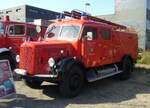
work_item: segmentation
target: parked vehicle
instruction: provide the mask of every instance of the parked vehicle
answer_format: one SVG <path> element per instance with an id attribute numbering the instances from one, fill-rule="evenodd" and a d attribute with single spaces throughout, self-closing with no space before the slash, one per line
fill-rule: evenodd
<path id="1" fill-rule="evenodd" d="M 47 81 L 55 83 L 58 83 L 60 89 L 60 93 L 64 96 L 69 97 L 73 97 L 79 94 L 85 81 L 91 82 L 105 78 L 115 75 L 121 79 L 129 79 L 130 75 L 133 70 L 134 64 L 137 58 L 138 43 L 137 34 L 132 32 L 128 31 L 127 27 L 94 17 L 87 14 L 76 11 L 72 11 L 71 13 L 67 12 L 64 12 L 64 15 L 72 17 L 71 19 L 60 19 L 54 23 L 49 26 L 46 32 L 45 39 L 39 42 L 26 42 L 21 45 L 20 56 L 20 64 L 19 69 L 16 69 L 15 72 L 23 77 L 27 85 L 34 88 L 40 86 L 43 81 Z"/>
<path id="2" fill-rule="evenodd" d="M 10 21 L 9 16 L 6 16 L 4 20 L 0 20 L 0 43 L 1 41 L 0 46 L 0 60 L 4 59 L 8 59 L 10 63 L 12 69 L 15 69 L 16 65 L 16 55 L 18 55 L 20 51 L 20 46 L 23 42 L 28 41 L 34 41 L 38 40 L 39 36 L 43 37 L 45 33 L 46 29 L 46 27 L 41 26 L 42 30 L 39 34 L 37 33 L 36 29 L 36 25 L 34 24 L 29 23 L 21 22 Z"/>

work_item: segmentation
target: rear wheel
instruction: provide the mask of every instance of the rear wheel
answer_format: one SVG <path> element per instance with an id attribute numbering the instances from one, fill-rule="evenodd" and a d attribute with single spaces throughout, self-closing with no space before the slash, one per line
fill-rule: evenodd
<path id="1" fill-rule="evenodd" d="M 61 94 L 66 97 L 71 97 L 69 98 L 77 96 L 81 90 L 82 86 L 83 88 L 84 80 L 84 76 L 82 70 L 82 68 L 76 64 L 72 65 L 69 69 L 69 70 L 66 71 L 63 77 L 63 79 L 60 83 L 59 86 Z"/>
<path id="2" fill-rule="evenodd" d="M 23 80 L 25 84 L 31 88 L 36 88 L 34 89 L 40 88 L 41 85 L 43 81 L 33 80 L 35 79 L 29 78 L 24 78 Z"/>
<path id="3" fill-rule="evenodd" d="M 124 80 L 126 80 L 130 78 L 131 77 L 131 73 L 133 70 L 133 64 L 130 58 L 126 57 L 127 58 L 124 58 L 120 66 L 120 68 L 123 72 L 119 74 L 119 79 Z"/>

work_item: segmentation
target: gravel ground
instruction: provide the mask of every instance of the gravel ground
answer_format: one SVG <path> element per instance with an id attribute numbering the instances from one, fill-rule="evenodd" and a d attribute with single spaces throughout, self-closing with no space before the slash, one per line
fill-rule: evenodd
<path id="1" fill-rule="evenodd" d="M 134 71 L 131 79 L 124 81 L 117 80 L 112 78 L 102 80 L 92 83 L 87 84 L 84 88 L 80 95 L 72 99 L 66 99 L 62 97 L 59 93 L 58 86 L 53 84 L 48 83 L 44 83 L 41 87 L 40 89 L 32 89 L 24 85 L 22 81 L 15 81 L 15 83 L 17 91 L 17 98 L 4 100 L 0 100 L 0 108 L 65 108 L 63 107 L 70 108 L 121 108 L 150 108 L 150 66 L 147 66 L 145 69 L 144 66 L 139 66 L 137 65 L 135 70 Z"/>

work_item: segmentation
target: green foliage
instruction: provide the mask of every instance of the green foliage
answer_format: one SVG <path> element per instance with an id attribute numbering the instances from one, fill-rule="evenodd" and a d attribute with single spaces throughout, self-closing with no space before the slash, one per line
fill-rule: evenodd
<path id="1" fill-rule="evenodd" d="M 137 63 L 146 64 L 150 65 L 150 51 L 144 51 L 142 54 L 140 51 L 139 55 L 139 59 L 138 57 Z"/>
<path id="2" fill-rule="evenodd" d="M 138 52 L 141 53 L 145 51 L 141 48 L 138 48 Z"/>

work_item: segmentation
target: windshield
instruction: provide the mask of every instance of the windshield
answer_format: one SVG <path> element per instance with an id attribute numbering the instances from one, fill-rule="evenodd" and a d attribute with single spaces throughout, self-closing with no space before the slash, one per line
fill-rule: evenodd
<path id="1" fill-rule="evenodd" d="M 4 26 L 2 22 L 0 22 L 0 34 L 3 34 L 4 32 Z"/>
<path id="2" fill-rule="evenodd" d="M 47 30 L 45 37 L 48 38 L 50 38 L 50 36 L 47 36 L 51 33 L 53 33 L 53 36 L 58 38 L 73 39 L 78 37 L 78 35 L 80 28 L 79 26 L 70 25 L 68 26 L 53 26 Z"/>
<path id="3" fill-rule="evenodd" d="M 61 30 L 60 37 L 63 38 L 77 38 L 79 31 L 80 27 L 78 26 L 63 26 Z"/>

